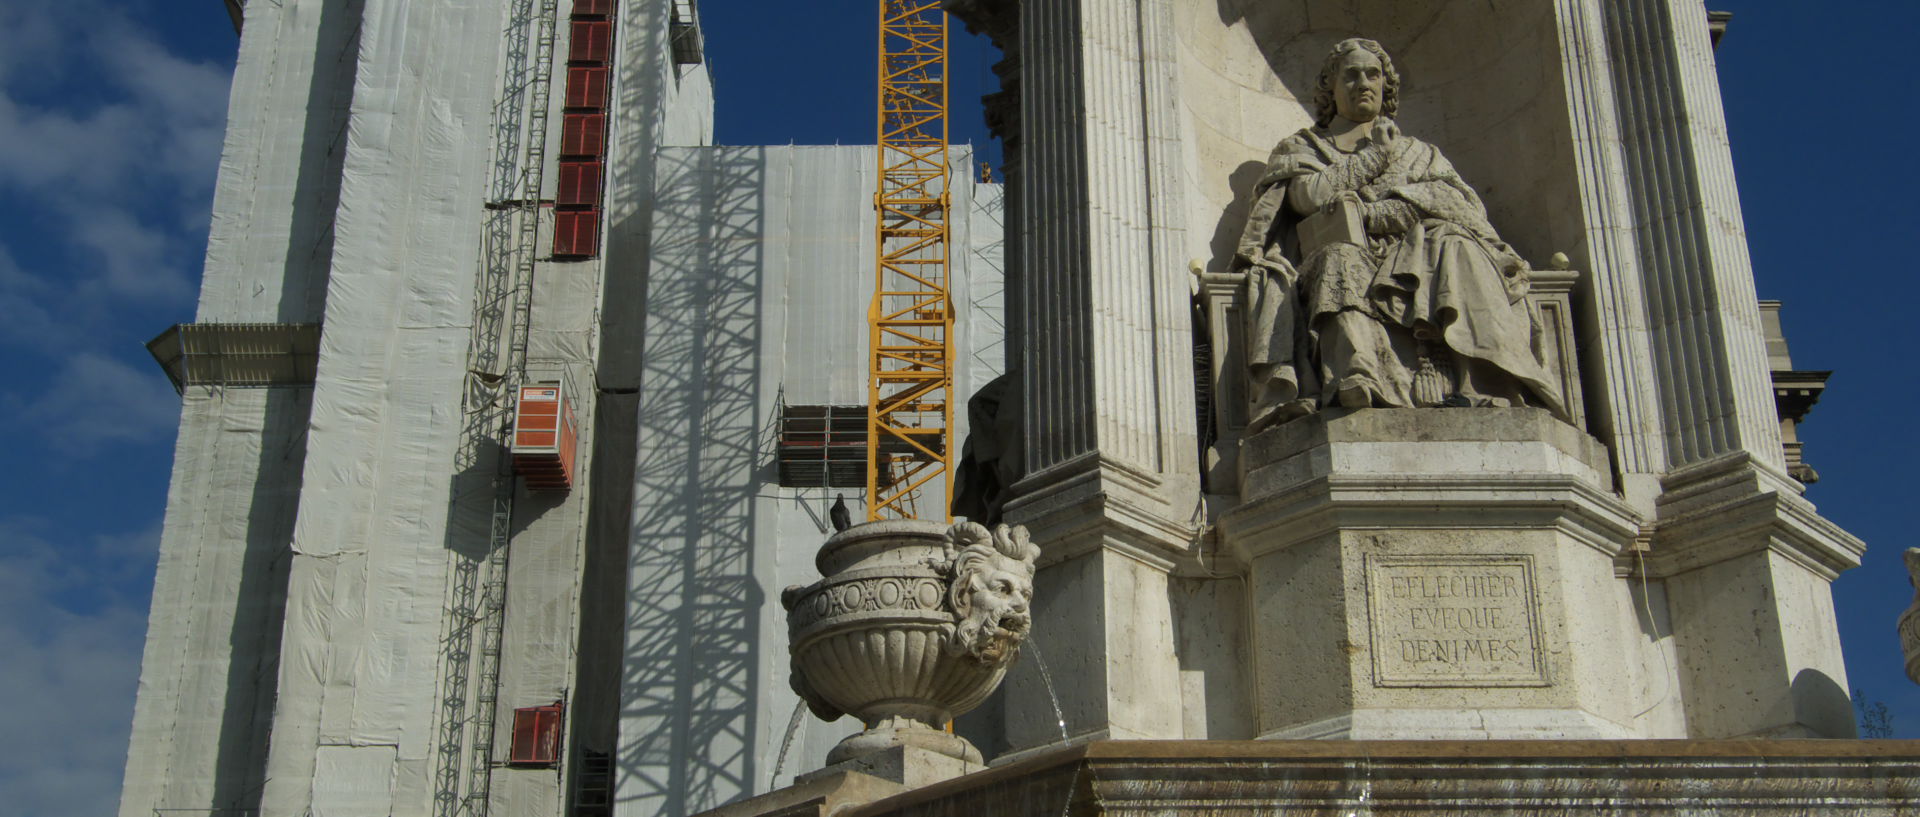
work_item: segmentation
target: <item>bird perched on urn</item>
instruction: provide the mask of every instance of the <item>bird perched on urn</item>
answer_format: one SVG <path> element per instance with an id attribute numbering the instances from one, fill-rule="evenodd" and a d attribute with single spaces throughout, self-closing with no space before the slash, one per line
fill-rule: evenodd
<path id="1" fill-rule="evenodd" d="M 845 502 L 843 494 L 836 494 L 836 500 L 829 510 L 829 516 L 831 524 L 835 532 L 845 531 L 851 524 L 850 512 Z"/>

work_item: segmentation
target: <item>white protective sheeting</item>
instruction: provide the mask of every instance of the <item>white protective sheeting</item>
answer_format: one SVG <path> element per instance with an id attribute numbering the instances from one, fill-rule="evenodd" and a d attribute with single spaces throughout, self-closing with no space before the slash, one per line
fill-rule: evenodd
<path id="1" fill-rule="evenodd" d="M 310 813 L 314 817 L 375 817 L 393 813 L 396 763 L 395 747 L 388 745 L 356 746 L 327 745 L 319 747 L 316 757 L 316 776 Z"/>
<path id="2" fill-rule="evenodd" d="M 379 798 L 353 799 L 341 794 L 356 787 L 391 788 L 391 815 L 425 815 L 433 807 L 427 763 L 434 745 L 438 659 L 449 557 L 445 548 L 451 474 L 462 421 L 461 407 L 482 210 L 491 148 L 491 119 L 502 16 L 500 0 L 431 3 L 365 0 L 356 73 L 300 508 L 295 528 L 279 688 L 262 814 L 300 815 L 332 802 L 346 815 Z M 321 763 L 321 748 L 387 746 L 377 764 L 370 753 L 339 755 L 352 761 Z"/>
<path id="3" fill-rule="evenodd" d="M 121 815 L 151 817 L 155 808 L 220 808 L 256 796 L 263 771 L 260 755 L 266 738 L 286 576 L 285 546 L 291 531 L 301 469 L 308 394 L 303 390 L 220 390 L 194 386 L 185 395 L 122 797 Z"/>
<path id="4" fill-rule="evenodd" d="M 250 11 L 234 74 L 227 129 L 216 188 L 198 314 L 200 322 L 312 323 L 321 320 L 333 232 L 330 228 L 341 182 L 341 144 L 351 100 L 359 18 L 364 0 L 302 0 L 298 2 L 263 4 Z"/>
<path id="5" fill-rule="evenodd" d="M 232 390 L 195 387 L 185 393 L 121 802 L 123 817 L 151 817 L 155 809 L 241 808 L 256 803 L 262 779 L 286 582 L 287 554 L 300 484 L 310 392 L 304 389 Z M 346 122 L 360 0 L 307 0 L 256 6 L 241 41 L 215 197 L 198 317 L 200 322 L 314 322 L 320 319 L 340 172 L 337 140 Z"/>
<path id="6" fill-rule="evenodd" d="M 820 767 L 827 749 L 859 724 L 847 719 L 828 725 L 806 716 L 790 744 L 785 733 L 797 699 L 787 686 L 786 627 L 778 599 L 781 588 L 818 579 L 811 560 L 827 531 L 826 510 L 837 490 L 858 508 L 860 489 L 783 488 L 773 482 L 773 423 L 779 403 L 864 404 L 866 313 L 874 278 L 872 193 L 876 168 L 872 147 L 720 147 L 660 151 L 640 389 L 627 607 L 628 638 L 617 769 L 616 813 L 624 817 L 690 814 L 789 783 L 795 773 Z M 976 218 L 975 186 L 963 171 L 954 183 L 953 297 L 959 314 L 956 358 L 993 346 L 1000 322 L 971 315 L 975 288 L 998 283 L 976 268 L 973 247 L 998 244 L 998 219 Z M 957 399 L 963 402 L 984 370 L 962 364 Z M 957 149 L 954 167 L 972 168 L 970 151 Z"/>
<path id="7" fill-rule="evenodd" d="M 209 322 L 323 322 L 327 326 L 316 388 L 267 391 L 188 390 L 121 812 L 146 817 L 156 809 L 245 809 L 262 803 L 262 814 L 374 815 L 430 813 L 443 714 L 449 545 L 480 552 L 487 540 L 485 480 L 450 473 L 463 422 L 461 399 L 473 319 L 474 278 L 491 152 L 503 0 L 408 3 L 397 0 L 289 0 L 251 8 L 235 80 L 198 319 Z M 512 706 L 550 703 L 569 695 L 579 634 L 581 539 L 588 493 L 584 484 L 570 495 L 520 496 L 502 649 L 495 757 L 505 751 Z M 711 86 L 704 66 L 675 66 L 666 57 L 670 0 L 630 0 L 622 10 L 613 136 L 622 164 L 609 173 L 609 215 L 646 222 L 655 145 L 711 142 Z M 590 468 L 603 264 L 542 264 L 535 285 L 529 375 L 567 379 L 582 432 L 579 472 Z M 495 815 L 558 814 L 566 790 L 559 774 L 500 770 L 493 775 Z M 628 486 L 622 477 L 613 527 L 623 548 Z M 564 74 L 556 72 L 551 127 L 557 135 Z M 621 468 L 631 466 L 629 431 Z M 610 306 L 638 317 L 623 300 Z"/>
<path id="8" fill-rule="evenodd" d="M 510 745 L 511 709 L 570 701 L 575 682 L 586 513 L 593 486 L 580 476 L 590 472 L 598 428 L 592 358 L 598 344 L 597 307 L 602 266 L 600 262 L 540 263 L 536 274 L 527 368 L 529 381 L 562 379 L 580 434 L 576 456 L 574 489 L 566 492 L 519 493 L 514 504 L 514 524 L 506 588 L 507 596 L 497 694 L 500 709 L 494 739 L 497 757 Z M 566 777 L 550 769 L 501 767 L 492 770 L 490 812 L 493 817 L 530 817 L 562 814 Z"/>
<path id="9" fill-rule="evenodd" d="M 581 389 L 581 397 L 598 405 L 590 430 L 589 511 L 586 522 L 587 554 L 579 581 L 581 600 L 578 676 L 570 695 L 567 743 L 576 756 L 612 754 L 620 705 L 628 535 L 634 456 L 635 390 L 639 377 L 656 155 L 659 145 L 710 145 L 713 103 L 705 65 L 675 66 L 668 57 L 668 0 L 631 1 L 621 4 L 605 188 L 604 260 L 597 326 L 602 338 L 597 350 L 595 377 L 598 395 Z"/>

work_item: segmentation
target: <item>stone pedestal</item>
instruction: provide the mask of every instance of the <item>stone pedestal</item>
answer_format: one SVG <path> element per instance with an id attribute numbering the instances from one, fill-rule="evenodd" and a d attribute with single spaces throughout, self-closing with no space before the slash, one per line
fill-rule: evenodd
<path id="1" fill-rule="evenodd" d="M 850 809 L 902 793 L 912 788 L 894 781 L 848 770 L 825 770 L 817 774 L 804 777 L 790 786 L 699 813 L 694 817 L 827 817 L 843 814 Z"/>
<path id="2" fill-rule="evenodd" d="M 1170 572 L 1189 547 L 1193 533 L 1168 520 L 1181 512 L 1156 494 L 1167 486 L 1150 474 L 1090 456 L 1042 473 L 1015 488 L 1021 495 L 1007 506 L 1006 517 L 1031 529 L 1044 546 L 1035 580 L 1034 637 L 1027 643 L 1022 660 L 1036 663 L 1034 669 L 1012 673 L 1005 681 L 1003 734 L 1009 751 L 999 762 L 1071 740 L 1170 738 L 1183 737 L 1172 601 L 1169 591 Z"/>
<path id="3" fill-rule="evenodd" d="M 1662 481 L 1658 526 L 1644 565 L 1653 579 L 1664 584 L 1671 613 L 1673 642 L 1680 661 L 1680 696 L 1685 702 L 1688 736 L 1706 738 L 1854 738 L 1855 724 L 1830 588 L 1839 572 L 1858 566 L 1866 545 L 1817 514 L 1785 473 L 1739 452 L 1670 472 Z"/>
<path id="4" fill-rule="evenodd" d="M 909 745 L 899 745 L 869 753 L 800 775 L 796 778 L 795 785 L 804 787 L 820 781 L 848 774 L 864 775 L 897 784 L 905 789 L 915 789 L 986 769 L 984 764 Z"/>
<path id="5" fill-rule="evenodd" d="M 1387 742 L 1194 741 L 1102 742 L 1060 750 L 1020 763 L 874 802 L 855 812 L 863 817 L 932 817 L 936 815 L 1051 815 L 1139 817 L 1178 814 L 1234 815 L 1395 816 L 1466 815 L 1508 817 L 1643 817 L 1647 815 L 1907 815 L 1920 806 L 1912 781 L 1920 774 L 1920 741 L 1802 741 L 1561 741 Z"/>
<path id="6" fill-rule="evenodd" d="M 1224 544 L 1250 567 L 1257 734 L 1266 738 L 1434 739 L 1639 737 L 1635 688 L 1647 686 L 1643 641 L 1624 573 L 1638 527 L 1631 512 L 1610 490 L 1605 450 L 1590 437 L 1537 409 L 1465 409 L 1329 411 L 1270 429 L 1249 439 L 1242 453 L 1243 504 L 1220 523 Z"/>

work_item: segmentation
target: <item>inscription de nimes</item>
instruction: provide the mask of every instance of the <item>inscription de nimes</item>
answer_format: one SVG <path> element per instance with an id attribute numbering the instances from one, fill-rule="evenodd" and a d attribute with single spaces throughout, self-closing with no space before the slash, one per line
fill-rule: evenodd
<path id="1" fill-rule="evenodd" d="M 1381 686 L 1544 685 L 1548 682 L 1541 659 L 1535 612 L 1532 561 L 1530 556 L 1429 556 L 1415 557 L 1373 556 L 1367 563 L 1376 683 Z"/>

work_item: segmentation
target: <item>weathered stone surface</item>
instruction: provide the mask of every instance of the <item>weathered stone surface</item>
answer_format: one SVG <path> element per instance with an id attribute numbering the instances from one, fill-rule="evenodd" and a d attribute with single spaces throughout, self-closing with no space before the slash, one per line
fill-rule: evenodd
<path id="1" fill-rule="evenodd" d="M 1581 815 L 1910 815 L 1920 806 L 1920 741 L 1336 741 L 1104 741 L 1076 747 L 892 797 L 845 812 L 850 817 L 976 817 L 980 815 L 1309 815 L 1315 817 L 1463 814 L 1521 817 Z"/>
<path id="2" fill-rule="evenodd" d="M 1621 558 L 1639 530 L 1632 513 L 1610 492 L 1604 454 L 1594 440 L 1539 409 L 1332 409 L 1254 435 L 1243 447 L 1243 504 L 1222 518 L 1223 545 L 1250 567 L 1257 735 L 1269 738 L 1449 739 L 1670 737 L 1686 734 L 1667 712 L 1651 712 L 1646 698 L 1675 688 L 1671 667 L 1638 629 L 1630 584 L 1621 577 Z"/>
<path id="3" fill-rule="evenodd" d="M 695 817 L 825 817 L 844 814 L 850 807 L 875 801 L 915 788 L 898 782 L 852 770 L 838 769 L 801 777 L 793 785 L 701 813 Z"/>
<path id="4" fill-rule="evenodd" d="M 1851 735 L 1827 581 L 1858 561 L 1859 543 L 1813 513 L 1785 474 L 1776 434 L 1755 421 L 1765 383 L 1754 304 L 1701 16 L 1686 4 L 1641 0 L 1501 4 L 1283 0 L 1132 4 L 1087 0 L 953 0 L 951 7 L 1008 49 L 998 125 L 1007 132 L 1014 222 L 1008 310 L 1023 370 L 1025 468 L 1005 511 L 1044 538 L 1039 617 L 1059 690 L 1025 667 L 987 707 L 1001 725 L 980 744 L 1026 759 L 1059 742 L 1146 737 L 1841 737 Z M 1515 409 L 1341 409 L 1336 388 L 1315 421 L 1297 417 L 1261 433 L 1245 409 L 1258 400 L 1220 372 L 1252 368 L 1236 262 L 1258 189 L 1282 187 L 1269 177 L 1273 139 L 1314 123 L 1316 80 L 1331 45 L 1358 35 L 1377 40 L 1407 67 L 1406 105 L 1391 120 L 1438 146 L 1476 191 L 1515 259 L 1557 259 L 1531 274 L 1529 345 L 1568 421 Z M 1186 314 L 1166 310 L 1180 266 L 1196 270 L 1218 401 L 1190 428 Z M 1517 589 L 1516 595 L 1467 603 L 1390 594 L 1475 576 Z M 1423 368 L 1402 361 L 1411 406 L 1445 402 L 1419 392 Z M 1304 280 L 1315 277 L 1283 228 L 1278 249 Z"/>
<path id="5" fill-rule="evenodd" d="M 1537 612 L 1541 607 L 1530 554 L 1480 555 L 1371 555 L 1365 563 L 1374 680 L 1379 686 L 1545 686 L 1550 685 Z"/>
<path id="6" fill-rule="evenodd" d="M 901 745 L 855 757 L 797 777 L 795 783 L 803 785 L 820 778 L 829 778 L 852 773 L 868 776 L 898 784 L 906 789 L 915 789 L 986 769 L 983 764 L 912 746 Z"/>

